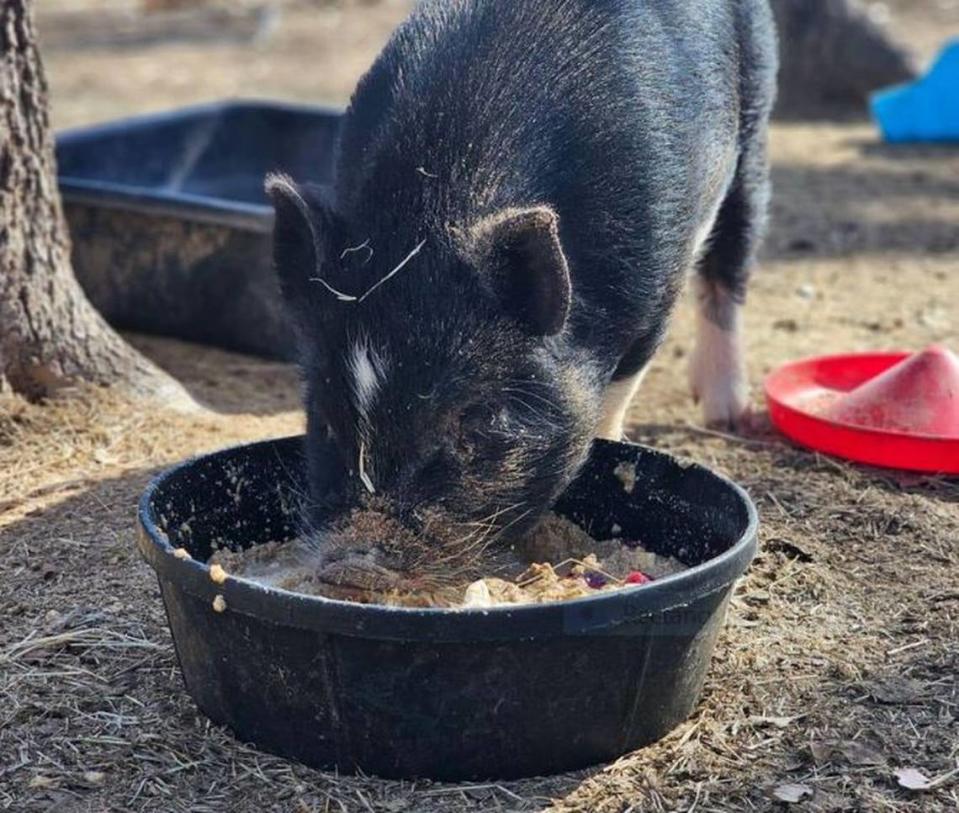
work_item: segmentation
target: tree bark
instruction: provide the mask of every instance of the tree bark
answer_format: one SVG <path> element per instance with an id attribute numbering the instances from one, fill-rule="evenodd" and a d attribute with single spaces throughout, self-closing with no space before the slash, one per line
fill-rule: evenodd
<path id="1" fill-rule="evenodd" d="M 93 308 L 77 282 L 71 267 L 69 240 L 58 193 L 47 100 L 48 87 L 37 47 L 30 0 L 0 0 L 0 390 L 12 390 L 30 398 L 41 398 L 81 382 L 119 386 L 135 394 L 161 398 L 181 407 L 193 402 L 179 384 L 125 343 Z"/>
<path id="2" fill-rule="evenodd" d="M 882 28 L 872 21 L 859 0 L 770 0 L 779 32 L 781 56 L 778 115 L 789 118 L 829 116 L 839 113 L 865 113 L 870 91 L 911 80 L 917 74 L 912 55 L 890 39 Z"/>

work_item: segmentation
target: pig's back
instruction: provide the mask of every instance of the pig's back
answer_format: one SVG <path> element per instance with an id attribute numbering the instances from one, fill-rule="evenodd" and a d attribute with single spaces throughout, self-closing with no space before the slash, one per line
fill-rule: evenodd
<path id="1" fill-rule="evenodd" d="M 410 232 L 410 219 L 439 235 L 449 224 L 468 223 L 503 206 L 549 203 L 556 208 L 579 299 L 575 320 L 587 325 L 594 311 L 609 314 L 608 291 L 622 291 L 623 308 L 652 307 L 686 257 L 687 233 L 701 220 L 710 189 L 725 183 L 735 161 L 740 130 L 753 108 L 769 105 L 775 58 L 766 0 L 440 0 L 425 0 L 398 31 L 356 92 L 344 127 L 337 174 L 337 202 L 344 215 L 378 233 Z"/>

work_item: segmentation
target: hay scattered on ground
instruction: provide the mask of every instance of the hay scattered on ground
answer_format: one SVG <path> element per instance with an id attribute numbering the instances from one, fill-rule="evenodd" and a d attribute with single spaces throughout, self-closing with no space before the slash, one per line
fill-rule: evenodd
<path id="1" fill-rule="evenodd" d="M 633 430 L 635 439 L 701 460 L 736 478 L 752 492 L 762 515 L 762 553 L 736 595 L 699 711 L 666 741 L 604 768 L 540 780 L 455 786 L 388 782 L 317 772 L 253 751 L 201 718 L 183 691 L 154 578 L 135 552 L 133 507 L 150 474 L 162 465 L 215 446 L 298 431 L 296 375 L 288 368 L 170 342 L 137 341 L 222 412 L 193 417 L 166 413 L 93 392 L 42 407 L 8 400 L 0 411 L 0 613 L 5 620 L 0 637 L 0 807 L 14 810 L 255 811 L 536 811 L 717 810 L 772 809 L 775 795 L 813 794 L 804 810 L 955 810 L 956 718 L 959 701 L 959 482 L 862 470 L 791 448 L 769 432 L 738 439 L 699 429 L 678 369 L 690 341 L 686 319 L 655 365 L 635 414 L 656 419 Z M 849 321 L 886 320 L 891 313 L 922 313 L 923 289 L 950 261 L 895 259 L 898 310 L 884 300 L 859 308 L 860 286 L 855 279 L 819 277 L 835 260 L 814 257 L 798 262 L 775 262 L 757 286 L 752 318 L 755 363 L 764 366 L 845 330 L 842 342 L 866 341 L 874 328 Z M 930 328 L 918 316 L 890 326 L 894 343 L 917 346 L 929 339 L 957 341 L 954 322 Z M 918 793 L 897 786 L 896 770 L 914 767 L 941 786 Z M 807 308 L 802 287 L 810 276 L 830 307 Z M 958 279 L 940 279 L 936 296 L 956 298 Z M 782 331 L 775 324 L 798 312 L 803 332 Z"/>
<path id="2" fill-rule="evenodd" d="M 140 562 L 133 545 L 133 506 L 152 469 L 189 451 L 297 428 L 297 415 L 270 417 L 157 415 L 124 424 L 131 407 L 106 395 L 87 394 L 74 401 L 40 407 L 16 403 L 0 417 L 0 461 L 33 459 L 29 473 L 1 480 L 4 494 L 27 500 L 0 513 L 0 613 L 5 620 L 0 639 L 0 807 L 15 810 L 255 811 L 515 811 L 736 810 L 769 808 L 776 793 L 814 793 L 806 810 L 955 810 L 957 786 L 948 780 L 937 790 L 919 794 L 897 787 L 895 770 L 914 767 L 933 780 L 955 769 L 959 654 L 959 484 L 943 480 L 894 479 L 791 449 L 769 434 L 737 442 L 683 426 L 681 421 L 637 430 L 639 439 L 717 464 L 752 491 L 763 515 L 763 552 L 735 598 L 701 707 L 690 722 L 662 743 L 602 769 L 528 782 L 444 786 L 350 778 L 305 769 L 247 748 L 202 718 L 184 693 L 152 573 Z M 96 463 L 92 451 L 110 449 L 109 463 Z"/>
<path id="3" fill-rule="evenodd" d="M 700 430 L 683 381 L 691 324 L 683 312 L 670 343 L 653 366 L 633 414 L 635 438 L 716 466 L 749 487 L 761 511 L 763 552 L 735 596 L 699 711 L 666 741 L 603 768 L 541 780 L 449 786 L 381 781 L 312 771 L 251 750 L 201 718 L 183 692 L 155 581 L 134 550 L 134 505 L 152 471 L 182 457 L 239 441 L 291 433 L 300 427 L 297 377 L 286 367 L 152 339 L 137 342 L 216 408 L 209 416 L 179 417 L 96 393 L 42 407 L 6 400 L 0 410 L 0 810 L 100 811 L 470 813 L 478 811 L 728 811 L 788 809 L 784 798 L 803 798 L 796 810 L 952 812 L 959 808 L 957 716 L 959 708 L 959 483 L 853 468 L 792 448 L 768 432 L 739 440 Z M 751 296 L 748 320 L 754 377 L 789 358 L 830 349 L 921 346 L 937 340 L 959 347 L 959 233 L 959 152 L 945 149 L 892 150 L 877 146 L 869 126 L 777 126 L 773 146 L 777 195 L 767 257 Z M 180 47 L 125 57 L 119 69 L 109 54 L 90 53 L 51 64 L 65 123 L 128 112 L 148 100 L 154 108 L 256 87 L 260 93 L 315 99 L 321 70 L 302 72 L 302 52 L 323 53 L 305 15 L 289 15 L 267 51 L 242 61 L 228 49 L 202 55 L 209 84 L 196 88 L 196 54 Z M 401 4 L 375 15 L 376 30 L 361 22 L 338 30 L 327 13 L 317 16 L 339 70 L 327 92 L 342 96 L 399 13 Z M 896 771 L 916 768 L 939 785 L 926 793 L 899 787 Z M 933 44 L 947 29 L 923 20 L 902 33 Z M 895 0 L 895 11 L 916 5 Z"/>

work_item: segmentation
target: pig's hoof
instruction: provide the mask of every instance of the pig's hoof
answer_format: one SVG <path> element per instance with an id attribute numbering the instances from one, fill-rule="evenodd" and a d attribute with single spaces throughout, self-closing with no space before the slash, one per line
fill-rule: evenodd
<path id="1" fill-rule="evenodd" d="M 690 369 L 690 383 L 694 399 L 701 404 L 705 426 L 710 428 L 735 432 L 748 432 L 750 421 L 749 402 L 749 388 L 745 374 L 738 370 L 722 371 L 711 365 L 699 364 L 695 358 Z"/>
<path id="2" fill-rule="evenodd" d="M 704 422 L 707 427 L 726 431 L 748 433 L 750 429 L 750 420 L 749 401 L 747 391 L 744 386 L 741 391 L 714 393 L 710 396 L 703 397 L 701 401 Z"/>
<path id="3" fill-rule="evenodd" d="M 746 406 L 724 404 L 708 406 L 704 401 L 703 408 L 704 423 L 707 428 L 743 435 L 749 435 L 754 433 L 754 416 L 747 401 Z"/>

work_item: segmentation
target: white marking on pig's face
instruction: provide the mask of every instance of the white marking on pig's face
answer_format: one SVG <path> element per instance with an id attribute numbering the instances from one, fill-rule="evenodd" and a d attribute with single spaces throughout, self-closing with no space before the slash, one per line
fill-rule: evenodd
<path id="1" fill-rule="evenodd" d="M 360 444 L 358 463 L 358 471 L 360 480 L 370 495 L 376 495 L 376 490 L 372 479 L 366 471 L 366 454 L 365 443 Z"/>
<path id="2" fill-rule="evenodd" d="M 357 412 L 357 432 L 360 439 L 358 458 L 358 475 L 364 487 L 371 495 L 377 493 L 368 466 L 367 452 L 371 444 L 372 429 L 371 418 L 372 407 L 382 387 L 386 375 L 387 367 L 385 359 L 370 343 L 368 337 L 361 337 L 353 342 L 348 362 L 348 367 L 353 379 L 352 384 L 353 397 Z"/>
<path id="3" fill-rule="evenodd" d="M 348 365 L 353 378 L 353 394 L 361 425 L 368 428 L 371 409 L 382 386 L 386 371 L 386 363 L 382 356 L 373 348 L 365 338 L 353 342 Z"/>

